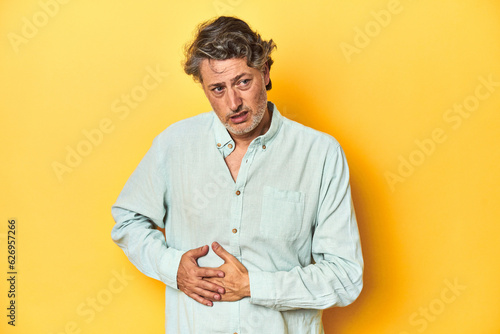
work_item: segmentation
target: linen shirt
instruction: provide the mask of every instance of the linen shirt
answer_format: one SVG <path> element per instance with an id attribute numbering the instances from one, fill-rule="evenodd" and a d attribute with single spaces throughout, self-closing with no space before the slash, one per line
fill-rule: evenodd
<path id="1" fill-rule="evenodd" d="M 236 181 L 234 181 L 224 160 L 235 148 L 235 142 L 213 111 L 180 121 L 172 125 L 155 138 L 151 147 L 127 182 L 111 211 L 116 223 L 112 231 L 112 238 L 141 272 L 166 284 L 166 333 L 301 333 L 323 333 L 321 310 L 333 306 L 346 306 L 356 299 L 362 288 L 363 261 L 356 219 L 351 199 L 348 166 L 342 149 L 334 138 L 283 117 L 272 103 L 267 104 L 272 115 L 270 129 L 252 141 L 242 161 Z M 188 250 L 212 243 L 216 240 L 248 269 L 251 297 L 234 302 L 216 302 L 210 307 L 198 303 L 177 289 L 177 272 L 181 256 Z M 224 263 L 211 249 L 207 255 L 198 259 L 199 267 L 217 267 Z M 156 229 L 155 225 L 165 229 L 165 235 Z"/>

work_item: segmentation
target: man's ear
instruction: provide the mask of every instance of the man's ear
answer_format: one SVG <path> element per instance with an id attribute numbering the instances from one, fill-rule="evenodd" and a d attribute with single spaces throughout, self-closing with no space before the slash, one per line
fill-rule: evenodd
<path id="1" fill-rule="evenodd" d="M 267 86 L 269 84 L 270 80 L 270 73 L 268 64 L 266 61 L 266 63 L 263 70 L 263 75 L 265 86 Z"/>

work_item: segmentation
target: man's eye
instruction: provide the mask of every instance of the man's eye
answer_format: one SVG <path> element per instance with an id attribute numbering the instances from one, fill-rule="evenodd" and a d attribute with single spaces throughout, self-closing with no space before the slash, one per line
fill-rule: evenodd
<path id="1" fill-rule="evenodd" d="M 223 87 L 216 87 L 211 90 L 217 93 L 219 93 L 223 91 Z"/>
<path id="2" fill-rule="evenodd" d="M 239 82 L 241 83 L 239 84 L 243 85 L 247 85 L 250 81 L 250 79 L 245 79 Z"/>

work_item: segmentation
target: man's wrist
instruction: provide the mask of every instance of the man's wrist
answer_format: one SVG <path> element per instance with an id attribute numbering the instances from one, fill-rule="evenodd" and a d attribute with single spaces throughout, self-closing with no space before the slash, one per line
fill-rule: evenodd
<path id="1" fill-rule="evenodd" d="M 249 276 L 247 272 L 246 276 L 245 285 L 243 291 L 243 297 L 251 297 L 251 292 L 250 287 Z"/>

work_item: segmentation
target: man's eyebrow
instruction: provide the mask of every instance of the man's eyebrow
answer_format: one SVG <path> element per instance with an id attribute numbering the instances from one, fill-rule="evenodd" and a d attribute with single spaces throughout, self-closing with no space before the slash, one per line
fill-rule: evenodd
<path id="1" fill-rule="evenodd" d="M 245 72 L 238 75 L 232 79 L 231 78 L 231 83 L 233 84 L 243 77 L 243 76 L 248 75 L 250 74 L 246 72 Z M 209 85 L 208 87 L 212 88 L 213 87 L 218 87 L 223 86 L 226 84 L 222 82 L 218 82 L 220 83 L 214 83 Z"/>

